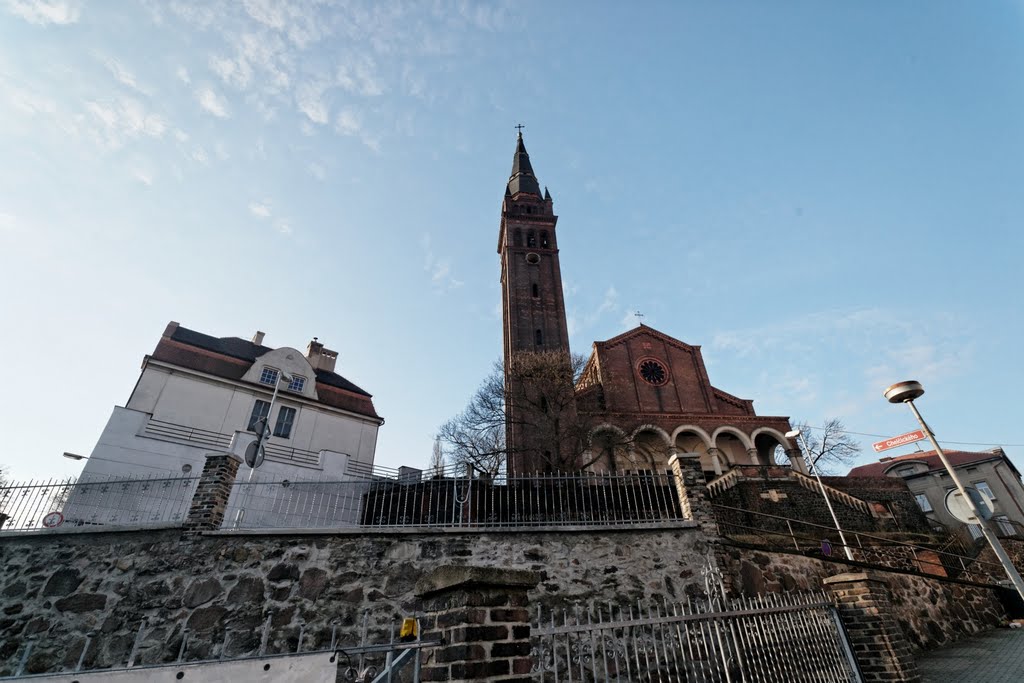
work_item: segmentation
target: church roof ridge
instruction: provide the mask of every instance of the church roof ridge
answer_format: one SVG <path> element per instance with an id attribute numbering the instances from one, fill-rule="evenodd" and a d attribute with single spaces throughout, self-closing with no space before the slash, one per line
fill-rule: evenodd
<path id="1" fill-rule="evenodd" d="M 642 332 L 646 332 L 655 336 L 668 343 L 678 346 L 687 350 L 699 350 L 701 345 L 692 345 L 675 338 L 648 325 L 641 323 L 636 327 L 632 328 L 616 336 L 604 341 L 594 341 L 595 347 L 604 348 L 608 348 L 618 345 Z"/>

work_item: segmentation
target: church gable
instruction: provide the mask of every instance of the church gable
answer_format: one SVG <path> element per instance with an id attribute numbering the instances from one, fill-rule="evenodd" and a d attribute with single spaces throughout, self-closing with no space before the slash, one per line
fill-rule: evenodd
<path id="1" fill-rule="evenodd" d="M 663 414 L 667 413 L 753 415 L 752 403 L 716 389 L 710 384 L 699 347 L 689 345 L 646 326 L 642 325 L 608 341 L 595 343 L 594 352 L 585 369 L 578 386 L 580 393 L 589 393 L 590 386 L 601 385 L 604 410 L 615 413 Z"/>

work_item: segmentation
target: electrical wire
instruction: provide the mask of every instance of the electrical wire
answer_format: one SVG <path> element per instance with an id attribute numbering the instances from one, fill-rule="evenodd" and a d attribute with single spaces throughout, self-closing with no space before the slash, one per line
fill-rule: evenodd
<path id="1" fill-rule="evenodd" d="M 984 446 L 1023 447 L 1024 444 L 1018 444 L 999 442 L 975 442 L 957 441 L 935 437 L 941 443 L 959 445 Z M 848 430 L 832 430 L 837 433 L 878 438 L 887 438 L 890 435 L 866 433 Z M 809 426 L 806 427 L 811 430 L 825 431 L 825 427 Z"/>

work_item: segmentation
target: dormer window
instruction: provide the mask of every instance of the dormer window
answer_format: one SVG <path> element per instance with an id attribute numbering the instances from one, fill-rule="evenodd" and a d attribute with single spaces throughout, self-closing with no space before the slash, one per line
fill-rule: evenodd
<path id="1" fill-rule="evenodd" d="M 302 392 L 306 381 L 305 377 L 297 375 L 293 375 L 291 381 L 288 385 L 287 390 L 295 392 Z"/>
<path id="2" fill-rule="evenodd" d="M 271 386 L 275 386 L 279 376 L 279 371 L 276 369 L 268 367 L 263 367 L 260 377 L 259 382 Z"/>

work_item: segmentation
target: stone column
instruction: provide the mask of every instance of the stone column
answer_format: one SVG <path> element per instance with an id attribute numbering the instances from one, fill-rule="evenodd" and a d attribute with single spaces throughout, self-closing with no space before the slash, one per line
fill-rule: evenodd
<path id="1" fill-rule="evenodd" d="M 825 586 L 834 594 L 855 654 L 866 682 L 890 682 L 919 683 L 921 679 L 909 644 L 896 621 L 887 584 L 872 572 L 841 574 L 824 579 Z"/>
<path id="2" fill-rule="evenodd" d="M 760 466 L 761 464 L 756 447 L 755 448 L 747 449 L 747 454 L 750 461 L 754 466 Z M 764 465 L 771 465 L 767 461 Z"/>
<path id="3" fill-rule="evenodd" d="M 807 466 L 802 454 L 801 450 L 797 448 L 784 450 L 790 461 L 792 469 L 804 474 L 809 474 Z"/>
<path id="4" fill-rule="evenodd" d="M 183 527 L 186 532 L 194 532 L 219 529 L 222 525 L 227 507 L 241 459 L 233 453 L 212 453 L 206 455 L 206 460 Z"/>
<path id="5" fill-rule="evenodd" d="M 529 683 L 532 660 L 530 653 L 530 617 L 527 592 L 539 582 L 538 574 L 530 571 L 467 566 L 449 566 L 436 569 L 421 580 L 416 587 L 417 594 L 423 601 L 426 616 L 422 621 L 425 637 L 443 637 L 444 644 L 426 653 L 427 660 L 421 670 L 421 681 L 499 681 Z"/>
<path id="6" fill-rule="evenodd" d="M 684 517 L 697 522 L 704 533 L 712 538 L 717 538 L 719 534 L 717 522 L 712 509 L 699 454 L 695 453 L 676 453 L 671 456 L 668 463 L 674 477 L 680 503 Z"/>

